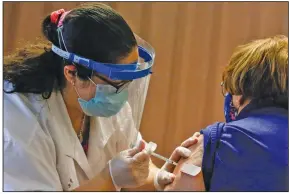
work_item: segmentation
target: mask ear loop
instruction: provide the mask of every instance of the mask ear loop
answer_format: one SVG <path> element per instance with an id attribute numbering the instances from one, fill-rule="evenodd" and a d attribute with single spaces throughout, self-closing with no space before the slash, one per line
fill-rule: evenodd
<path id="1" fill-rule="evenodd" d="M 94 83 L 92 79 L 93 74 L 93 70 L 92 69 L 90 77 L 88 77 L 88 78 L 90 82 L 89 88 L 92 88 L 91 85 L 92 83 L 96 88 L 96 90 L 94 96 L 96 95 L 97 89 L 97 84 Z M 90 89 L 90 96 L 92 94 L 92 90 Z"/>
<path id="2" fill-rule="evenodd" d="M 57 28 L 58 35 L 59 45 L 62 50 L 61 43 L 61 39 L 62 41 L 62 42 L 66 51 L 68 52 L 65 42 L 63 36 L 62 32 L 63 26 Z"/>
<path id="3" fill-rule="evenodd" d="M 62 48 L 61 39 L 62 41 L 66 51 L 68 52 L 67 48 L 66 47 L 62 33 L 63 26 L 61 26 L 57 28 L 57 32 L 59 44 L 60 49 L 64 49 Z M 62 58 L 63 59 L 63 63 L 65 64 L 65 60 L 66 59 Z"/>
<path id="4" fill-rule="evenodd" d="M 58 39 L 59 43 L 59 46 L 62 50 L 62 48 L 61 39 L 62 41 L 65 49 L 68 53 L 68 50 L 65 43 L 62 32 L 63 26 L 61 26 L 57 28 Z M 78 91 L 77 90 L 74 82 L 72 82 L 73 87 L 79 98 L 81 98 L 81 97 Z M 78 77 L 78 72 L 76 70 L 75 74 L 77 80 Z M 71 68 L 71 71 L 75 71 L 76 67 L 75 69 L 75 65 L 74 68 Z M 65 62 L 64 58 L 63 59 Z"/>
<path id="5" fill-rule="evenodd" d="M 76 92 L 78 96 L 78 97 L 82 99 L 76 88 L 75 83 L 76 82 L 72 82 L 73 87 Z M 78 77 L 78 72 L 76 70 L 75 74 L 77 80 Z"/>

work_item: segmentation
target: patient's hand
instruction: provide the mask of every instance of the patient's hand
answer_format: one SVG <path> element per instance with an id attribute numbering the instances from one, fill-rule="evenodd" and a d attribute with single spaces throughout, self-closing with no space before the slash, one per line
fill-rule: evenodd
<path id="1" fill-rule="evenodd" d="M 194 145 L 188 148 L 193 152 L 189 158 L 180 160 L 172 173 L 176 176 L 173 182 L 165 187 L 165 191 L 205 191 L 205 186 L 204 184 L 202 172 L 195 176 L 194 177 L 186 174 L 180 171 L 184 163 L 188 163 L 193 164 L 196 166 L 202 167 L 202 162 L 204 150 L 203 149 L 203 135 L 198 136 L 198 142 Z"/>

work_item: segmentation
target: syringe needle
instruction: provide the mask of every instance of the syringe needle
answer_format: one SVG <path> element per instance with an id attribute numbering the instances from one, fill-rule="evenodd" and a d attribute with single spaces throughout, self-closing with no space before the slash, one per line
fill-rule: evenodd
<path id="1" fill-rule="evenodd" d="M 167 162 L 176 166 L 177 164 L 177 163 L 160 155 L 156 153 L 152 152 L 151 155 L 155 156 L 155 157 Z"/>

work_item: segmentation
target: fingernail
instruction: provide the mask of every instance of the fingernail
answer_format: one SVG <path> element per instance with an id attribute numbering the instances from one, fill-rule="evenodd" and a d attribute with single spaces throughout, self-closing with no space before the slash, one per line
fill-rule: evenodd
<path id="1" fill-rule="evenodd" d="M 192 142 L 193 142 L 197 139 L 191 137 L 190 140 Z"/>

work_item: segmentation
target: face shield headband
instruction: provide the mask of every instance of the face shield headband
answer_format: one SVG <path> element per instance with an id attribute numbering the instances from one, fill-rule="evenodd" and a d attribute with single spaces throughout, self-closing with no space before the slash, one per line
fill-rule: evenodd
<path id="1" fill-rule="evenodd" d="M 154 63 L 155 54 L 154 50 L 151 45 L 150 45 L 135 34 L 135 37 L 137 41 L 138 46 L 139 58 L 138 62 L 130 64 L 112 64 L 97 62 L 75 54 L 67 51 L 62 34 L 62 30 L 63 26 L 59 26 L 57 31 L 58 33 L 59 43 L 63 42 L 64 47 L 66 51 L 63 50 L 52 44 L 52 51 L 59 56 L 63 58 L 72 63 L 76 63 L 81 65 L 96 72 L 104 75 L 108 78 L 112 80 L 132 80 L 141 78 L 146 76 L 152 73 L 152 67 Z"/>

